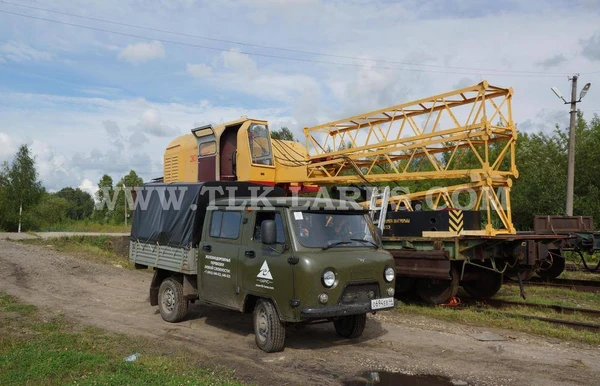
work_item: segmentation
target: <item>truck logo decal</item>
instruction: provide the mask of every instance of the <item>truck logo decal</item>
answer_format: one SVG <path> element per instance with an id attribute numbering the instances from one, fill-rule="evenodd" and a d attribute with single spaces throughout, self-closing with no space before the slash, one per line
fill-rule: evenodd
<path id="1" fill-rule="evenodd" d="M 273 280 L 273 278 L 270 272 L 270 270 L 266 260 L 265 260 L 261 267 L 257 277 L 260 278 L 266 279 Z"/>

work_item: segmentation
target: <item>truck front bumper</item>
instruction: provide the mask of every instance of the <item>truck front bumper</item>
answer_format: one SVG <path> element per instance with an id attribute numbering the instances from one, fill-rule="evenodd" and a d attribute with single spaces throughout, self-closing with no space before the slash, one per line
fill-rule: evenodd
<path id="1" fill-rule="evenodd" d="M 397 300 L 394 299 L 394 306 L 372 310 L 371 303 L 363 303 L 347 305 L 337 305 L 314 308 L 300 308 L 300 317 L 305 320 L 316 319 L 330 318 L 344 316 L 355 315 L 391 309 L 397 307 Z"/>

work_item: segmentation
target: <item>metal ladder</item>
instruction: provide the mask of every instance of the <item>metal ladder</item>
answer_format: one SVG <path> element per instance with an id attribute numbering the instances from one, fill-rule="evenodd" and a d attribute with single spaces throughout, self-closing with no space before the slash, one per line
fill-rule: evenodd
<path id="1" fill-rule="evenodd" d="M 388 185 L 384 187 L 374 187 L 372 191 L 369 209 L 370 216 L 375 226 L 383 232 L 385 223 L 390 195 L 390 189 Z M 377 203 L 380 199 L 380 204 L 378 207 Z M 379 214 L 377 217 L 377 212 Z"/>

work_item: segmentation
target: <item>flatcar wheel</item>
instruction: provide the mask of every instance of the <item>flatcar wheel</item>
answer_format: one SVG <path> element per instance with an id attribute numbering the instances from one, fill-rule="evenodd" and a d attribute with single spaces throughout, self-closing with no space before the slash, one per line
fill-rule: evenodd
<path id="1" fill-rule="evenodd" d="M 457 294 L 459 283 L 458 273 L 455 267 L 452 267 L 450 271 L 451 280 L 427 279 L 422 279 L 418 281 L 416 291 L 419 297 L 424 301 L 431 304 L 442 304 L 447 302 Z"/>
<path id="2" fill-rule="evenodd" d="M 496 272 L 485 270 L 481 270 L 477 272 L 477 276 L 475 280 L 466 281 L 462 283 L 462 287 L 469 296 L 475 299 L 480 300 L 488 299 L 494 296 L 500 289 L 503 283 L 503 275 Z"/>
<path id="3" fill-rule="evenodd" d="M 537 274 L 541 277 L 547 279 L 553 279 L 558 277 L 564 271 L 565 267 L 565 259 L 560 255 L 560 251 L 551 250 L 549 252 L 552 258 L 550 262 L 545 263 L 537 270 Z"/>

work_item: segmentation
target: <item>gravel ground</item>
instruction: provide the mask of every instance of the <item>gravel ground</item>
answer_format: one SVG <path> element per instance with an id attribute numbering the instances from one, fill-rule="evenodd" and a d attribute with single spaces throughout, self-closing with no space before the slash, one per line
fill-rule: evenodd
<path id="1" fill-rule="evenodd" d="M 0 239 L 10 239 L 14 240 L 33 239 L 40 237 L 43 239 L 53 238 L 67 236 L 103 236 L 101 235 L 110 236 L 129 236 L 129 233 L 113 233 L 91 232 L 40 232 L 33 234 L 26 233 L 6 232 L 0 232 Z"/>
<path id="2" fill-rule="evenodd" d="M 143 336 L 172 342 L 175 351 L 181 344 L 191 348 L 209 364 L 224 365 L 234 369 L 239 379 L 260 384 L 303 384 L 336 385 L 356 378 L 364 372 L 374 370 L 400 371 L 405 373 L 442 375 L 474 385 L 600 385 L 600 347 L 543 338 L 511 331 L 481 328 L 388 312 L 383 312 L 369 318 L 364 335 L 359 340 L 349 341 L 337 338 L 331 324 L 312 325 L 302 329 L 288 328 L 285 352 L 268 355 L 255 347 L 251 316 L 195 304 L 187 320 L 176 325 L 163 322 L 156 308 L 148 305 L 148 289 L 151 278 L 151 271 L 130 271 L 112 266 L 90 263 L 42 246 L 25 245 L 0 239 L 0 289 L 26 302 L 64 315 L 71 320 L 134 336 Z M 487 342 L 476 340 L 472 336 L 485 331 L 505 337 L 504 341 Z"/>

